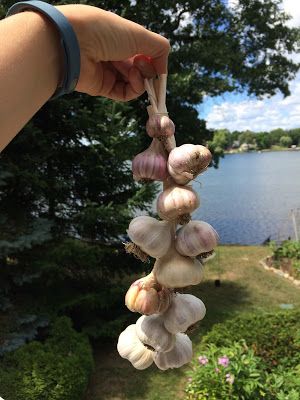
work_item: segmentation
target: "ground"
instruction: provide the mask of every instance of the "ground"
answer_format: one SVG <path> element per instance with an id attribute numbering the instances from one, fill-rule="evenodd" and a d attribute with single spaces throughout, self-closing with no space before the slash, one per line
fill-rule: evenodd
<path id="1" fill-rule="evenodd" d="M 201 337 L 210 329 L 213 324 L 221 322 L 241 312 L 261 309 L 266 310 L 279 310 L 287 304 L 292 304 L 294 308 L 300 308 L 300 289 L 293 285 L 285 279 L 265 270 L 259 265 L 259 261 L 271 253 L 268 247 L 258 246 L 219 246 L 216 257 L 206 264 L 205 278 L 201 284 L 185 291 L 195 295 L 203 300 L 208 311 L 205 318 L 191 336 L 194 350 L 194 357 L 199 356 L 197 349 L 201 341 Z M 159 371 L 154 365 L 144 371 L 136 371 L 128 361 L 121 358 L 117 353 L 116 342 L 110 343 L 97 343 L 94 348 L 95 368 L 84 400 L 178 400 L 184 398 L 184 389 L 187 377 L 188 366 L 177 370 Z M 216 280 L 220 280 L 220 286 L 216 286 Z"/>

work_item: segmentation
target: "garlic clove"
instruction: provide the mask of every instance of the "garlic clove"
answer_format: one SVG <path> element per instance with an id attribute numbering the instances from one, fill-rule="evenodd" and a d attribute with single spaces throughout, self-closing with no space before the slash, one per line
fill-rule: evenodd
<path id="1" fill-rule="evenodd" d="M 179 332 L 185 332 L 195 324 L 199 321 L 203 319 L 206 313 L 206 309 L 204 303 L 198 298 L 190 294 L 184 294 L 176 293 L 173 297 L 172 301 L 170 306 L 164 315 L 164 324 L 166 328 L 170 333 L 175 334 Z"/>
<path id="2" fill-rule="evenodd" d="M 135 218 L 130 222 L 129 227 L 127 231 L 128 235 L 133 242 L 140 247 L 142 251 L 154 258 L 159 258 L 163 256 L 168 250 L 170 246 L 173 239 L 171 233 L 171 228 L 169 223 L 165 221 L 159 221 L 154 218 L 147 216 L 140 216 Z"/>
<path id="3" fill-rule="evenodd" d="M 138 312 L 146 315 L 159 314 L 165 312 L 171 303 L 171 299 L 173 295 L 172 291 L 167 288 L 162 287 L 157 281 L 152 273 L 147 276 L 136 281 L 131 285 L 126 294 L 125 299 L 125 304 L 130 311 L 134 312 Z"/>
<path id="4" fill-rule="evenodd" d="M 191 285 L 196 285 L 200 283 L 203 277 L 203 272 L 204 268 L 201 262 L 195 258 L 186 257 L 179 254 L 175 248 L 171 247 L 169 251 L 163 258 L 157 259 L 154 265 L 153 272 L 158 282 L 163 286 L 170 288 L 180 288 L 185 287 Z"/>
<path id="5" fill-rule="evenodd" d="M 148 368 L 153 362 L 153 351 L 149 350 L 142 344 L 138 338 L 136 331 L 136 325 L 132 324 L 125 329 L 120 335 L 118 340 L 117 349 L 121 357 L 129 360 L 136 369 L 142 370 Z"/>
<path id="6" fill-rule="evenodd" d="M 152 180 L 162 181 L 166 179 L 169 174 L 167 170 L 167 156 L 165 151 L 162 145 L 158 139 L 153 139 L 151 144 L 149 148 L 135 156 L 132 162 L 132 168 L 133 176 L 134 180 L 139 181 L 141 180 L 146 181 L 154 181 Z"/>
<path id="7" fill-rule="evenodd" d="M 195 257 L 202 253 L 210 252 L 218 245 L 219 237 L 217 233 L 211 225 L 203 221 L 191 221 L 185 225 L 177 231 L 176 235 L 175 246 L 177 251 L 184 256 L 188 256 Z"/>
<path id="8" fill-rule="evenodd" d="M 201 145 L 185 144 L 175 148 L 170 152 L 168 160 L 168 170 L 170 174 L 177 183 L 183 185 L 187 183 L 201 173 L 205 171 L 211 161 L 212 157 L 210 151 L 205 147 Z"/>
<path id="9" fill-rule="evenodd" d="M 172 368 L 178 368 L 191 361 L 193 353 L 192 350 L 192 343 L 189 337 L 185 334 L 181 333 L 176 333 L 176 341 L 174 346 L 172 350 L 168 352 L 154 352 L 153 357 L 154 361 L 157 367 L 162 370 L 166 370 Z"/>
<path id="10" fill-rule="evenodd" d="M 164 320 L 162 316 L 156 314 L 149 316 L 143 316 L 138 319 L 136 323 L 136 329 L 137 335 L 140 341 L 148 348 L 161 352 L 165 352 L 169 351 L 174 347 L 175 341 L 175 336 L 170 333 L 164 326 Z"/>
<path id="11" fill-rule="evenodd" d="M 158 214 L 163 220 L 172 221 L 179 220 L 179 223 L 181 223 L 180 219 L 189 214 L 199 207 L 200 201 L 198 196 L 191 186 L 186 186 L 172 185 L 164 190 L 158 197 L 157 202 L 157 208 Z"/>

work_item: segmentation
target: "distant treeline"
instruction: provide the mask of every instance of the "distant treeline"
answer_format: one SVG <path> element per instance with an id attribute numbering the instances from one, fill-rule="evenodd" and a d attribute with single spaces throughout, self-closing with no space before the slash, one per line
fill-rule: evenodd
<path id="1" fill-rule="evenodd" d="M 244 148 L 244 149 L 257 150 L 269 149 L 275 146 L 286 148 L 293 146 L 300 146 L 300 128 L 285 130 L 279 128 L 268 132 L 264 131 L 260 132 L 253 132 L 249 130 L 243 131 L 235 131 L 231 132 L 226 129 L 214 130 L 213 140 L 209 143 L 209 147 L 215 150 L 215 152 L 219 153 L 225 150 Z"/>

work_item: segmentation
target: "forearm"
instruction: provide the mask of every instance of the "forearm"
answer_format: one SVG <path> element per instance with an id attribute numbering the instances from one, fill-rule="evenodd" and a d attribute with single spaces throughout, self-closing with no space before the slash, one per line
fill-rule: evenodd
<path id="1" fill-rule="evenodd" d="M 36 12 L 27 11 L 10 17 L 0 22 L 0 118 L 0 152 L 4 148 L 49 98 L 54 94 L 60 79 L 61 67 L 60 45 L 59 36 L 55 28 L 47 19 Z"/>

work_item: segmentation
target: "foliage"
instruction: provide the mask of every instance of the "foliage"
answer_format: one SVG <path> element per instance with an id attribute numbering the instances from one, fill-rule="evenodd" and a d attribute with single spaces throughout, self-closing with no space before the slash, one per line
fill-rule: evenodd
<path id="1" fill-rule="evenodd" d="M 300 334 L 299 311 L 288 311 L 290 312 L 266 313 L 259 312 L 240 315 L 223 323 L 215 325 L 211 331 L 204 337 L 200 347 L 200 354 L 189 374 L 188 382 L 186 387 L 187 399 L 191 400 L 212 399 L 218 400 L 237 399 L 249 400 L 253 399 L 280 400 L 299 400 L 300 382 L 299 374 L 300 368 Z"/>
<path id="2" fill-rule="evenodd" d="M 92 351 L 87 338 L 83 335 L 78 333 L 73 330 L 69 319 L 65 317 L 61 317 L 55 321 L 49 337 L 44 344 L 37 342 L 33 342 L 12 353 L 6 354 L 0 364 L 0 395 L 7 400 L 80 400 L 86 388 L 93 365 Z"/>
<path id="3" fill-rule="evenodd" d="M 244 341 L 232 343 L 231 347 L 219 347 L 214 344 L 208 345 L 195 362 L 193 370 L 189 372 L 188 382 L 186 386 L 186 400 L 204 400 L 208 399 L 213 400 L 254 400 L 258 399 L 273 400 L 299 400 L 300 380 L 300 364 L 294 369 L 277 368 L 275 372 L 269 374 L 261 368 L 261 359 L 255 355 L 253 350 L 248 348 Z"/>
<path id="4" fill-rule="evenodd" d="M 286 147 L 290 147 L 292 145 L 292 141 L 293 142 L 291 137 L 284 135 L 286 136 L 281 136 L 279 142 L 281 146 Z"/>
<path id="5" fill-rule="evenodd" d="M 214 131 L 213 135 L 213 139 L 209 143 L 218 147 L 222 151 L 238 147 L 242 144 L 245 143 L 254 145 L 258 150 L 268 149 L 272 147 L 278 146 L 288 148 L 292 145 L 298 146 L 300 143 L 300 129 L 282 130 L 284 129 L 276 129 L 269 132 L 253 132 L 249 130 L 240 132 L 237 131 L 231 132 L 225 129 L 219 129 Z M 239 144 L 236 147 L 236 141 Z"/>
<path id="6" fill-rule="evenodd" d="M 273 258 L 276 260 L 280 260 L 283 258 L 288 258 L 293 259 L 300 260 L 300 241 L 295 241 L 287 240 L 277 245 L 274 241 L 270 243 L 270 247 L 273 253 Z"/>
<path id="7" fill-rule="evenodd" d="M 229 347 L 219 347 L 213 344 L 209 345 L 201 354 L 195 364 L 193 371 L 189 374 L 190 378 L 186 388 L 187 396 L 186 398 L 190 400 L 194 399 L 201 400 L 208 399 L 212 400 L 231 399 L 239 400 L 260 398 L 261 392 L 263 385 L 260 367 L 260 359 L 254 353 L 252 349 L 248 349 L 245 343 L 240 343 L 236 342 Z"/>
<path id="8" fill-rule="evenodd" d="M 271 313 L 259 312 L 242 314 L 221 324 L 216 324 L 208 334 L 203 339 L 203 344 L 208 344 L 212 343 L 218 346 L 230 346 L 233 341 L 245 340 L 248 346 L 252 348 L 257 356 L 261 357 L 267 370 L 271 370 L 279 364 L 286 367 L 294 367 L 300 363 L 300 311 L 281 311 L 277 313 Z"/>

